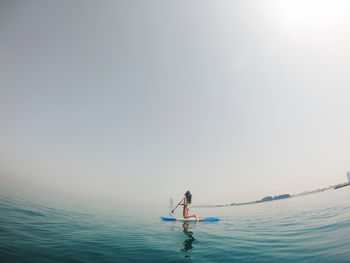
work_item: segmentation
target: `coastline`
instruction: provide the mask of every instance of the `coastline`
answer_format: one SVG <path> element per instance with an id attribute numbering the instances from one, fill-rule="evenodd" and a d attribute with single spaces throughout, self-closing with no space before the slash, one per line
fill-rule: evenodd
<path id="1" fill-rule="evenodd" d="M 246 202 L 237 203 L 223 204 L 214 205 L 210 204 L 199 205 L 195 205 L 192 207 L 199 208 L 219 207 L 240 206 L 249 205 L 262 203 L 281 200 L 286 199 L 304 196 L 318 193 L 330 190 L 334 190 L 345 187 L 350 185 L 350 182 L 345 182 L 347 183 L 342 183 L 334 185 L 324 188 L 319 188 L 315 190 L 307 191 L 301 192 L 303 193 L 293 194 L 284 194 L 272 197 L 273 196 L 268 196 L 264 197 L 260 200 L 258 200 Z"/>

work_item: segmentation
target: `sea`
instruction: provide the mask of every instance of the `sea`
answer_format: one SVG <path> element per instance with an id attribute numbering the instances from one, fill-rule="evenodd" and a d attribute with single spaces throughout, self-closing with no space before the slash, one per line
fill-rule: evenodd
<path id="1" fill-rule="evenodd" d="M 222 219 L 217 222 L 169 222 L 161 221 L 160 216 L 168 216 L 168 200 L 164 200 L 164 206 L 147 206 L 127 205 L 121 206 L 96 202 L 64 201 L 41 197 L 40 194 L 28 197 L 19 193 L 14 194 L 9 191 L 0 191 L 0 262 L 153 262 L 318 262 L 350 262 L 350 186 L 335 190 L 330 190 L 315 194 L 275 201 L 243 206 L 208 208 L 191 208 L 191 210 L 201 216 L 216 216 Z"/>

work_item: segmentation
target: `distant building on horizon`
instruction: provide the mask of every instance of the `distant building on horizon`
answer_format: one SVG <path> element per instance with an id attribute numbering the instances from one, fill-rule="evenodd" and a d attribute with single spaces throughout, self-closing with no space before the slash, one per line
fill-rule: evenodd
<path id="1" fill-rule="evenodd" d="M 350 183 L 350 171 L 348 172 L 347 173 L 348 182 Z"/>

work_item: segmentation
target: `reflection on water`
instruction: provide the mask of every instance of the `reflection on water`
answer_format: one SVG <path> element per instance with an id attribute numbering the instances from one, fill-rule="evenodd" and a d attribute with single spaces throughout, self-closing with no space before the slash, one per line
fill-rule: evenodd
<path id="1" fill-rule="evenodd" d="M 193 237 L 193 233 L 189 228 L 189 224 L 188 222 L 184 222 L 183 225 L 183 231 L 187 237 L 183 242 L 184 248 L 181 249 L 182 252 L 187 252 L 193 249 L 193 248 L 192 244 L 197 240 Z"/>
<path id="2" fill-rule="evenodd" d="M 102 262 L 143 262 L 147 263 L 160 262 L 257 262 L 266 263 L 297 262 L 308 263 L 331 262 L 341 263 L 349 262 L 350 226 L 350 188 L 343 188 L 308 196 L 249 206 L 213 208 L 203 208 L 200 213 L 220 216 L 223 221 L 201 222 L 159 221 L 158 215 L 162 212 L 153 211 L 152 208 L 122 207 L 89 205 L 63 204 L 59 202 L 50 201 L 50 197 L 43 196 L 42 199 L 34 200 L 25 196 L 4 196 L 0 179 L 0 262 L 85 262 L 89 263 Z"/>

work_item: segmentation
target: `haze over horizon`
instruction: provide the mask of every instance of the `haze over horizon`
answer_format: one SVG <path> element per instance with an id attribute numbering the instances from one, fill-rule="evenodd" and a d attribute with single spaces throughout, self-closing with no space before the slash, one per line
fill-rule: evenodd
<path id="1" fill-rule="evenodd" d="M 0 184 L 32 185 L 49 191 L 135 202 L 167 203 L 169 197 L 180 198 L 189 188 L 196 203 L 225 203 L 258 200 L 267 195 L 293 194 L 346 181 L 346 172 L 350 170 L 350 109 L 349 105 L 350 91 L 350 3 L 346 1 L 134 1 L 15 1 L 0 2 L 0 170 Z"/>

